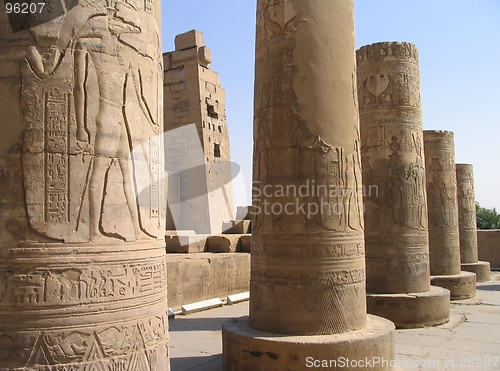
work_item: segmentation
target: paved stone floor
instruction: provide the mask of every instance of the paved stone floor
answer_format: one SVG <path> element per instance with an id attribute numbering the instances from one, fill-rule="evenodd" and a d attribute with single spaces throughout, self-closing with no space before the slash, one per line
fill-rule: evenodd
<path id="1" fill-rule="evenodd" d="M 435 371 L 448 370 L 460 371 L 491 370 L 500 370 L 500 273 L 494 273 L 492 281 L 478 284 L 476 298 L 458 302 L 451 302 L 451 321 L 447 324 L 432 328 L 405 330 L 396 330 L 396 352 L 395 364 L 398 371 L 415 370 Z M 171 371 L 220 371 L 222 366 L 221 357 L 222 346 L 221 341 L 221 325 L 227 319 L 248 315 L 248 301 L 236 305 L 219 308 L 186 316 L 180 315 L 170 321 Z M 304 370 L 313 369 L 307 367 L 304 359 Z"/>

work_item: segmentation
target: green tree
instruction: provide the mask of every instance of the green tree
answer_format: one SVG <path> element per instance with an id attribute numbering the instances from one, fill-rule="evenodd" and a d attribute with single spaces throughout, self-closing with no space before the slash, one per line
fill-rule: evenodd
<path id="1" fill-rule="evenodd" d="M 477 228 L 482 230 L 489 229 L 500 229 L 500 214 L 498 214 L 495 208 L 490 209 L 481 207 L 476 201 L 476 210 Z"/>

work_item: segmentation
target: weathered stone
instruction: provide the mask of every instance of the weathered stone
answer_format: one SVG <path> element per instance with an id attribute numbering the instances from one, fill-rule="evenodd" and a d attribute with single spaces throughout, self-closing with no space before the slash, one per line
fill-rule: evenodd
<path id="1" fill-rule="evenodd" d="M 452 275 L 460 273 L 460 249 L 458 223 L 458 211 L 456 197 L 457 192 L 456 187 L 455 159 L 454 150 L 454 137 L 452 132 L 427 130 L 424 133 L 424 146 L 426 170 L 428 204 L 429 228 L 430 270 L 431 275 Z"/>
<path id="2" fill-rule="evenodd" d="M 252 214 L 252 206 L 239 206 L 237 207 L 236 220 L 251 220 Z"/>
<path id="3" fill-rule="evenodd" d="M 477 230 L 478 252 L 478 259 L 482 260 L 483 265 L 488 265 L 488 266 L 473 272 L 476 273 L 478 281 L 480 276 L 483 276 L 480 271 L 482 271 L 490 277 L 490 265 L 495 270 L 500 270 L 500 230 Z M 473 262 L 468 265 L 474 264 Z M 469 271 L 473 270 L 467 269 Z"/>
<path id="4" fill-rule="evenodd" d="M 308 369 L 339 370 L 381 370 L 388 371 L 392 370 L 391 362 L 394 358 L 394 336 L 393 331 L 394 325 L 388 320 L 368 315 L 365 327 L 347 333 L 316 336 L 293 336 L 279 335 L 255 329 L 249 325 L 248 317 L 237 319 L 231 319 L 223 324 L 223 364 L 224 370 L 237 371 L 241 370 L 250 371 L 260 370 L 271 371 L 303 371 Z M 339 363 L 348 359 L 355 362 L 378 359 L 387 361 L 367 367 L 363 365 L 358 367 L 341 367 Z M 317 368 L 318 360 L 326 360 L 328 366 L 320 367 L 325 364 L 321 362 Z M 338 367 L 332 362 L 338 360 Z M 240 362 L 235 362 L 236 358 Z"/>
<path id="5" fill-rule="evenodd" d="M 469 272 L 476 274 L 476 282 L 486 282 L 491 280 L 491 271 L 490 262 L 486 261 L 479 261 L 476 263 L 462 263 L 460 268 L 464 271 Z"/>
<path id="6" fill-rule="evenodd" d="M 205 301 L 188 304 L 184 305 L 181 307 L 183 316 L 184 315 L 186 315 L 198 312 L 215 308 L 220 307 L 224 306 L 223 305 L 222 301 L 218 298 L 214 298 L 214 299 L 205 300 Z"/>
<path id="7" fill-rule="evenodd" d="M 476 210 L 474 185 L 473 174 L 473 166 L 468 164 L 456 164 L 457 190 L 458 203 L 459 221 L 461 260 L 462 263 L 476 263 L 478 260 L 477 245 L 477 233 Z"/>
<path id="8" fill-rule="evenodd" d="M 2 108 L 0 124 L 9 134 L 2 138 L 0 152 L 0 305 L 0 370 L 120 370 L 169 371 L 165 252 L 164 248 L 165 218 L 163 183 L 162 96 L 160 91 L 162 76 L 159 3 L 147 0 L 131 7 L 120 1 L 109 3 L 81 1 L 59 17 L 25 31 L 13 33 L 2 4 L 0 14 L 0 97 Z M 57 0 L 46 2 L 46 10 L 57 8 Z"/>
<path id="9" fill-rule="evenodd" d="M 430 278 L 427 205 L 420 90 L 420 81 L 417 49 L 413 44 L 400 42 L 383 42 L 364 46 L 357 51 L 357 80 L 360 116 L 361 154 L 363 173 L 367 278 L 367 290 L 370 294 L 381 294 L 377 301 L 389 300 L 391 304 L 368 306 L 368 313 L 386 316 L 397 324 L 405 322 L 400 316 L 406 315 L 401 311 L 372 311 L 378 308 L 392 305 L 400 299 L 399 307 L 403 307 L 408 300 L 417 301 L 422 297 L 432 296 L 435 291 L 430 291 Z M 446 295 L 438 295 L 433 301 L 450 300 Z M 425 320 L 429 323 L 441 323 L 442 317 Z M 423 293 L 417 296 L 405 297 L 408 293 Z M 418 310 L 418 305 L 413 305 L 409 310 Z M 429 309 L 428 313 L 442 314 Z M 416 312 L 413 318 L 419 318 Z"/>
<path id="10" fill-rule="evenodd" d="M 365 46 L 357 51 L 358 81 L 358 92 L 360 112 L 361 153 L 363 168 L 363 184 L 365 188 L 365 224 L 367 271 L 367 290 L 371 293 L 394 293 L 425 292 L 429 290 L 429 261 L 424 156 L 423 150 L 418 53 L 414 44 L 395 42 L 384 42 Z M 391 267 L 391 275 L 387 274 L 387 267 Z"/>
<path id="11" fill-rule="evenodd" d="M 367 307 L 369 313 L 374 313 L 385 318 L 390 318 L 395 320 L 395 324 L 397 328 L 417 328 L 441 325 L 448 322 L 450 313 L 450 291 L 442 287 L 432 286 L 429 291 L 420 293 L 398 294 L 367 294 Z"/>
<path id="12" fill-rule="evenodd" d="M 175 37 L 176 50 L 163 54 L 165 70 L 164 81 L 166 147 L 166 168 L 169 173 L 169 181 L 167 229 L 172 230 L 190 229 L 199 234 L 221 234 L 223 221 L 234 220 L 234 210 L 229 140 L 225 108 L 225 91 L 221 86 L 218 74 L 210 69 L 211 56 L 210 49 L 203 45 L 203 34 L 199 31 L 193 30 Z"/>
<path id="13" fill-rule="evenodd" d="M 473 171 L 473 166 L 469 164 L 456 164 L 457 190 L 459 222 L 460 248 L 460 253 L 462 266 L 462 270 L 477 273 L 477 282 L 489 281 L 491 277 L 489 266 L 483 262 L 478 262 L 477 230 L 476 211 Z"/>
<path id="14" fill-rule="evenodd" d="M 246 292 L 240 293 L 238 294 L 230 295 L 227 297 L 227 301 L 228 305 L 231 305 L 239 303 L 239 302 L 248 301 L 250 297 L 250 292 L 248 291 Z"/>
<path id="15" fill-rule="evenodd" d="M 246 234 L 251 233 L 251 221 L 249 220 L 237 220 L 235 221 L 227 222 L 223 223 L 223 233 L 226 234 Z"/>
<path id="16" fill-rule="evenodd" d="M 476 277 L 475 273 L 465 271 L 458 274 L 450 275 L 431 275 L 431 284 L 437 286 L 445 288 L 450 291 L 450 300 L 460 300 L 472 298 L 476 295 Z"/>
<path id="17" fill-rule="evenodd" d="M 176 234 L 166 234 L 166 249 L 167 253 L 198 253 L 206 251 L 208 235 L 183 235 L 182 233 Z"/>
<path id="18" fill-rule="evenodd" d="M 258 0 L 254 116 L 254 191 L 251 248 L 252 259 L 249 319 L 225 322 L 223 329 L 224 368 L 231 371 L 256 370 L 303 370 L 306 356 L 328 357 L 358 355 L 376 355 L 393 359 L 393 325 L 382 318 L 371 317 L 367 322 L 365 291 L 365 277 L 361 173 L 355 66 L 352 1 L 311 0 L 287 0 L 276 2 Z"/>
<path id="19" fill-rule="evenodd" d="M 431 284 L 449 289 L 451 300 L 473 298 L 476 294 L 475 282 L 476 276 L 468 272 L 461 272 L 457 196 L 454 145 L 454 136 L 452 132 L 445 131 L 425 130 L 424 135 L 424 145 L 427 186 L 427 198 L 429 222 L 429 239 L 430 261 Z"/>
<path id="20" fill-rule="evenodd" d="M 170 254 L 166 255 L 168 292 L 168 303 L 171 308 L 177 308 L 182 305 L 197 302 L 214 298 L 225 298 L 229 295 L 244 292 L 249 290 L 250 273 L 250 255 L 245 253 L 217 254 L 207 253 L 185 255 L 181 254 Z"/>
<path id="21" fill-rule="evenodd" d="M 190 49 L 192 48 L 205 46 L 204 45 L 202 32 L 196 30 L 192 30 L 185 33 L 176 36 L 174 41 L 175 45 L 175 49 L 178 51 L 186 49 Z"/>
<path id="22" fill-rule="evenodd" d="M 240 235 L 240 248 L 241 252 L 245 252 L 250 253 L 251 251 L 251 234 Z"/>
<path id="23" fill-rule="evenodd" d="M 232 234 L 224 235 L 210 236 L 207 241 L 208 252 L 219 253 L 233 253 L 239 250 L 240 235 Z"/>

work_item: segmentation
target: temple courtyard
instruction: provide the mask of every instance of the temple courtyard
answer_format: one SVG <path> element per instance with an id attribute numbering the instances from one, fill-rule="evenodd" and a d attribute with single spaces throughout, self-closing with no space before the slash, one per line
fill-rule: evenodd
<path id="1" fill-rule="evenodd" d="M 439 371 L 446 370 L 462 371 L 483 370 L 500 370 L 500 272 L 492 272 L 492 281 L 477 284 L 477 294 L 475 298 L 459 301 L 452 301 L 450 320 L 447 324 L 430 328 L 395 330 L 395 369 L 400 371 L 407 370 Z M 229 319 L 248 315 L 248 301 L 234 305 L 222 307 L 185 316 L 181 314 L 170 320 L 170 351 L 172 371 L 209 371 L 222 370 L 222 337 L 221 333 L 222 323 Z M 313 369 L 328 369 L 328 367 L 321 368 L 322 362 L 326 361 L 333 364 L 333 360 L 304 359 L 304 370 Z M 337 362 L 376 361 L 378 360 L 346 360 L 338 359 Z"/>

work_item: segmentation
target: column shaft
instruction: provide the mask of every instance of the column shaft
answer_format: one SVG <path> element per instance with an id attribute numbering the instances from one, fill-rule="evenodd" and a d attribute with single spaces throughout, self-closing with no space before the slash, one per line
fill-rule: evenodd
<path id="1" fill-rule="evenodd" d="M 358 80 L 358 93 L 360 109 L 361 142 L 365 211 L 365 228 L 367 279 L 367 290 L 371 293 L 404 293 L 429 291 L 429 258 L 425 180 L 425 170 L 423 154 L 419 69 L 417 48 L 410 43 L 392 42 L 383 42 L 361 47 L 357 52 Z"/>
<path id="2" fill-rule="evenodd" d="M 250 325 L 260 330 L 284 334 L 325 334 L 340 333 L 362 328 L 366 320 L 363 224 L 357 101 L 355 90 L 355 64 L 352 1 L 308 0 L 287 0 L 276 2 L 258 0 L 257 15 L 254 143 L 254 210 L 256 214 L 253 221 Z"/>
<path id="3" fill-rule="evenodd" d="M 469 164 L 456 164 L 457 189 L 459 221 L 460 245 L 461 263 L 478 263 L 477 233 L 476 210 L 473 171 L 473 166 Z"/>
<path id="4" fill-rule="evenodd" d="M 0 126 L 6 128 L 0 143 L 0 302 L 0 370 L 66 370 L 169 371 L 166 267 L 164 254 L 165 214 L 161 177 L 163 173 L 162 114 L 162 69 L 159 21 L 159 2 L 147 0 L 132 7 L 120 2 L 79 2 L 71 8 L 61 8 L 61 2 L 49 0 L 42 11 L 22 19 L 6 14 L 4 6 L 0 5 Z"/>
<path id="5" fill-rule="evenodd" d="M 458 220 L 457 194 L 454 147 L 454 136 L 452 132 L 446 131 L 437 131 L 425 130 L 424 135 L 424 146 L 427 182 L 429 229 L 430 271 L 431 275 L 455 275 L 460 273 L 460 250 Z"/>

